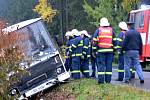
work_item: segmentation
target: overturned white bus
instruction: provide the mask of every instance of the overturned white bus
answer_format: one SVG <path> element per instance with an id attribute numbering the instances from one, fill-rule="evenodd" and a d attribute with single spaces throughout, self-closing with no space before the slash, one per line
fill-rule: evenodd
<path id="1" fill-rule="evenodd" d="M 23 99 L 27 97 L 31 96 L 52 86 L 59 82 L 61 82 L 69 78 L 70 78 L 70 76 L 69 72 L 67 72 L 65 68 L 61 57 L 50 35 L 46 29 L 40 17 L 35 19 L 33 19 L 25 21 L 19 23 L 8 27 L 4 29 L 4 31 L 9 32 L 15 31 L 19 33 L 17 34 L 24 34 L 28 35 L 28 38 L 23 41 L 22 40 L 20 44 L 18 42 L 17 45 L 20 45 L 24 46 L 24 54 L 26 59 L 28 58 L 30 59 L 30 63 L 29 63 L 24 60 L 19 65 L 25 69 L 31 74 L 29 75 L 24 75 L 18 83 L 13 86 L 11 90 L 11 94 L 16 95 L 14 94 L 19 93 L 20 96 L 19 99 Z"/>

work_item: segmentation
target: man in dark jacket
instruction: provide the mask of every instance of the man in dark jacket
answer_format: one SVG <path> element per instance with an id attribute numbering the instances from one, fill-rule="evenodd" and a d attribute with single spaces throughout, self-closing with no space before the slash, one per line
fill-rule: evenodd
<path id="1" fill-rule="evenodd" d="M 144 77 L 143 75 L 141 66 L 139 60 L 139 55 L 143 54 L 142 53 L 142 41 L 140 33 L 135 30 L 133 26 L 134 26 L 134 23 L 130 22 L 126 23 L 128 24 L 129 31 L 127 31 L 127 33 L 125 37 L 123 45 L 123 49 L 125 52 L 124 56 L 124 60 L 125 66 L 124 64 L 125 69 L 124 67 L 125 71 L 125 78 L 124 82 L 127 83 L 128 83 L 131 76 L 130 69 L 131 62 L 135 68 L 138 75 L 140 79 L 140 83 L 144 83 Z"/>

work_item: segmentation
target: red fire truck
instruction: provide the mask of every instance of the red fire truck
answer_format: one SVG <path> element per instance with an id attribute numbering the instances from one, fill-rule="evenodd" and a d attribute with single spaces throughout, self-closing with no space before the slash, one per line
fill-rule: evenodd
<path id="1" fill-rule="evenodd" d="M 137 29 L 140 33 L 142 38 L 143 46 L 143 52 L 141 58 L 141 63 L 142 67 L 146 67 L 146 64 L 150 62 L 150 7 L 146 7 L 148 8 L 136 10 L 132 10 L 130 13 L 130 18 L 129 20 L 135 23 L 134 25 L 135 29 Z"/>

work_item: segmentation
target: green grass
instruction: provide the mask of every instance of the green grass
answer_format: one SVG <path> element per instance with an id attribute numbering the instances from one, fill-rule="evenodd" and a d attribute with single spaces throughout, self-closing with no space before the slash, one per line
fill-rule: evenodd
<path id="1" fill-rule="evenodd" d="M 105 84 L 98 84 L 95 80 L 91 79 L 79 79 L 81 80 L 76 80 L 72 81 L 69 83 L 61 85 L 55 89 L 55 92 L 64 93 L 74 95 L 74 99 L 66 99 L 69 100 L 150 100 L 150 92 L 146 92 L 142 90 L 136 89 L 136 88 L 123 85 L 119 85 Z"/>

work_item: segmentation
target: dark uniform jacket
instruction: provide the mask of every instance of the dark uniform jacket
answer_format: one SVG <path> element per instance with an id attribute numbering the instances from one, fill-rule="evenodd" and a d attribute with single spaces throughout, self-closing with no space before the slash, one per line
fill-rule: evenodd
<path id="1" fill-rule="evenodd" d="M 125 38 L 123 44 L 123 49 L 124 51 L 133 50 L 138 50 L 140 55 L 142 54 L 142 39 L 140 33 L 138 32 L 134 29 L 130 29 L 129 32 L 128 30 L 125 36 Z"/>

